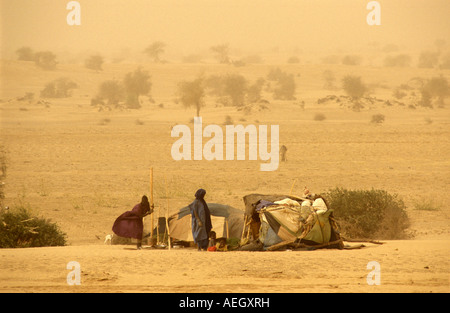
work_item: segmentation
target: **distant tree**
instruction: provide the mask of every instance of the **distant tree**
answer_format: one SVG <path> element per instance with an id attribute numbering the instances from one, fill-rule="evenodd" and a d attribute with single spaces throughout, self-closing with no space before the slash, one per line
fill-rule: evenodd
<path id="1" fill-rule="evenodd" d="M 158 63 L 161 62 L 160 55 L 164 53 L 164 48 L 165 50 L 166 45 L 164 42 L 160 41 L 155 41 L 147 47 L 144 51 L 149 57 L 153 58 L 154 62 Z"/>
<path id="2" fill-rule="evenodd" d="M 440 106 L 444 106 L 445 101 L 445 97 L 446 98 L 450 96 L 450 87 L 448 82 L 446 78 L 442 76 L 438 77 L 434 77 L 427 81 L 427 83 L 423 86 L 422 93 L 428 94 L 431 97 L 436 97 L 438 102 L 439 107 Z"/>
<path id="3" fill-rule="evenodd" d="M 419 57 L 418 63 L 418 67 L 423 68 L 433 68 L 437 66 L 438 64 L 439 58 L 439 54 L 438 52 L 428 51 L 422 51 Z"/>
<path id="4" fill-rule="evenodd" d="M 104 62 L 104 60 L 102 56 L 98 55 L 93 55 L 91 56 L 85 60 L 85 67 L 96 71 L 102 71 L 102 66 Z"/>
<path id="5" fill-rule="evenodd" d="M 49 51 L 43 51 L 35 53 L 34 58 L 35 64 L 39 67 L 46 70 L 54 70 L 56 67 L 57 62 L 56 59 L 56 55 L 53 53 Z"/>
<path id="6" fill-rule="evenodd" d="M 179 99 L 183 105 L 183 106 L 188 107 L 192 107 L 192 106 L 196 108 L 196 116 L 199 116 L 201 108 L 204 106 L 205 89 L 204 87 L 203 78 L 198 78 L 191 81 L 183 81 L 179 83 L 178 87 L 178 91 Z"/>
<path id="7" fill-rule="evenodd" d="M 29 47 L 23 47 L 15 51 L 18 56 L 18 60 L 25 61 L 34 61 L 35 59 L 35 55 L 33 50 Z"/>
<path id="8" fill-rule="evenodd" d="M 41 90 L 40 96 L 44 98 L 66 98 L 71 96 L 72 90 L 78 87 L 76 83 L 65 77 L 63 77 L 46 84 L 43 90 Z"/>
<path id="9" fill-rule="evenodd" d="M 244 105 L 245 96 L 247 91 L 247 80 L 242 75 L 238 74 L 229 74 L 223 79 L 224 84 L 224 88 L 223 90 L 225 95 L 231 99 L 231 104 L 238 107 Z"/>
<path id="10" fill-rule="evenodd" d="M 209 95 L 218 97 L 222 97 L 225 96 L 224 87 L 224 78 L 223 76 L 215 75 L 211 75 L 204 79 L 204 84 L 205 88 Z"/>
<path id="11" fill-rule="evenodd" d="M 274 69 L 271 69 L 267 76 L 268 80 L 276 82 L 276 86 L 272 91 L 275 99 L 284 100 L 291 100 L 295 99 L 294 93 L 295 95 L 296 85 L 295 80 L 293 74 L 289 74 L 283 71 L 278 68 Z"/>
<path id="12" fill-rule="evenodd" d="M 293 74 L 286 74 L 286 75 L 279 79 L 278 81 L 278 85 L 274 90 L 274 97 L 275 99 L 286 100 L 294 100 L 295 98 L 294 93 L 295 95 L 296 85 L 295 80 Z"/>
<path id="13" fill-rule="evenodd" d="M 124 100 L 125 95 L 124 88 L 118 81 L 114 80 L 106 80 L 100 84 L 96 100 L 106 100 L 108 105 L 111 109 L 111 106 L 119 107 L 119 103 Z"/>
<path id="14" fill-rule="evenodd" d="M 126 96 L 126 103 L 128 108 L 137 109 L 141 107 L 139 100 L 139 96 L 144 95 L 148 95 L 151 89 L 152 85 L 150 79 L 151 78 L 148 72 L 143 70 L 139 68 L 133 72 L 128 73 L 125 77 L 123 83 Z"/>
<path id="15" fill-rule="evenodd" d="M 227 44 L 224 44 L 220 45 L 213 46 L 209 49 L 215 54 L 215 56 L 219 63 L 223 64 L 227 64 L 230 63 L 229 54 L 229 47 Z"/>
<path id="16" fill-rule="evenodd" d="M 351 97 L 353 101 L 357 101 L 367 93 L 368 89 L 366 85 L 362 82 L 361 77 L 354 76 L 350 75 L 346 75 L 342 80 L 342 86 L 347 95 Z"/>
<path id="17" fill-rule="evenodd" d="M 342 64 L 347 65 L 360 65 L 361 61 L 361 57 L 357 55 L 345 55 L 342 60 Z"/>
<path id="18" fill-rule="evenodd" d="M 281 78 L 281 77 L 285 75 L 285 71 L 284 73 L 280 68 L 272 68 L 267 75 L 267 79 L 270 81 L 276 81 Z"/>
<path id="19" fill-rule="evenodd" d="M 384 62 L 384 66 L 389 67 L 406 67 L 410 66 L 411 61 L 411 57 L 409 55 L 403 54 L 398 54 L 400 55 L 387 56 L 385 57 Z"/>
<path id="20" fill-rule="evenodd" d="M 248 87 L 247 92 L 247 98 L 249 102 L 255 102 L 260 100 L 261 99 L 261 95 L 262 89 L 264 85 L 265 81 L 263 78 L 258 78 L 255 82 Z"/>

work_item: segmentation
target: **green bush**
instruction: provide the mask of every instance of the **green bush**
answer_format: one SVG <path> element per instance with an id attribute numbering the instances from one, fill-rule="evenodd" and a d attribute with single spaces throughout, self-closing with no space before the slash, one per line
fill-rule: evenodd
<path id="1" fill-rule="evenodd" d="M 409 221 L 405 209 L 406 208 L 402 200 L 397 195 L 393 195 L 383 190 L 349 190 L 342 188 L 336 188 L 327 192 L 326 198 L 330 207 L 334 210 L 334 214 L 340 226 L 343 236 L 352 239 L 358 238 L 373 239 L 403 239 L 407 237 L 405 231 L 409 225 Z"/>
<path id="2" fill-rule="evenodd" d="M 0 248 L 19 248 L 32 247 L 55 246 L 64 246 L 66 243 L 66 234 L 60 231 L 59 227 L 54 223 L 50 222 L 50 220 L 35 217 L 26 209 L 22 207 L 16 209 L 0 211 Z"/>

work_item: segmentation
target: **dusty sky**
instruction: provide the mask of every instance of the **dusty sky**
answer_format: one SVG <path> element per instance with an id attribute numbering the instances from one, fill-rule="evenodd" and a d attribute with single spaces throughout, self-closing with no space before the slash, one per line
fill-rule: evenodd
<path id="1" fill-rule="evenodd" d="M 366 22 L 368 0 L 79 0 L 81 7 L 81 26 L 69 26 L 66 22 L 68 0 L 1 0 L 1 51 L 14 51 L 23 46 L 31 46 L 34 50 L 73 51 L 92 50 L 102 52 L 125 48 L 141 50 L 156 40 L 164 41 L 170 49 L 176 49 L 182 53 L 193 53 L 197 50 L 224 43 L 250 51 L 274 47 L 299 48 L 303 51 L 331 51 L 337 48 L 363 50 L 371 42 L 378 42 L 383 45 L 392 43 L 407 49 L 422 49 L 436 40 L 450 38 L 450 0 L 379 0 L 381 7 L 381 26 L 369 26 Z"/>

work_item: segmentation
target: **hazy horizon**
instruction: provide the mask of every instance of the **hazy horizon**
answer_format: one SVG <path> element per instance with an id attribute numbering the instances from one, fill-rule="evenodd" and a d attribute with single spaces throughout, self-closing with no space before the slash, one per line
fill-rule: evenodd
<path id="1" fill-rule="evenodd" d="M 450 1 L 446 0 L 422 1 L 418 0 L 378 1 L 381 6 L 381 26 L 369 26 L 366 22 L 368 0 L 318 0 L 314 1 L 296 0 L 280 0 L 276 1 L 260 0 L 186 0 L 182 1 L 170 0 L 79 0 L 81 7 L 81 26 L 68 26 L 65 19 L 69 12 L 66 8 L 68 1 L 40 0 L 1 0 L 1 49 L 4 57 L 12 55 L 19 47 L 28 46 L 36 50 L 68 51 L 72 53 L 91 51 L 106 53 L 123 50 L 141 51 L 153 41 L 162 41 L 167 44 L 167 51 L 176 51 L 180 54 L 191 54 L 217 44 L 228 44 L 231 48 L 244 50 L 250 53 L 276 47 L 310 53 L 322 52 L 332 53 L 338 49 L 366 52 L 373 48 L 373 42 L 380 45 L 395 44 L 400 48 L 415 51 L 432 48 L 436 39 L 447 39 L 450 33 L 450 20 L 448 16 Z"/>

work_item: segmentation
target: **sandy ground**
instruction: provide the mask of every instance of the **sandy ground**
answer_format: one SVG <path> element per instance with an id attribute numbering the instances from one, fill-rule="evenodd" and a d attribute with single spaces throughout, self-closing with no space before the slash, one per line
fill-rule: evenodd
<path id="1" fill-rule="evenodd" d="M 235 123 L 280 125 L 280 143 L 288 146 L 288 161 L 273 172 L 259 172 L 260 161 L 174 161 L 169 154 L 174 139 L 170 135 L 171 125 L 188 124 L 196 112 L 193 108 L 185 109 L 174 102 L 176 84 L 182 79 L 192 79 L 202 71 L 205 75 L 239 71 L 252 81 L 267 74 L 272 65 L 254 65 L 238 69 L 219 65 L 144 64 L 152 75 L 154 104 L 144 100 L 142 110 L 99 112 L 88 104 L 101 81 L 122 76 L 138 67 L 133 64 L 105 64 L 103 72 L 94 73 L 78 65 L 59 64 L 57 71 L 41 71 L 30 62 L 2 61 L 2 100 L 0 104 L 1 124 L 1 143 L 7 152 L 8 168 L 5 184 L 5 204 L 14 207 L 24 206 L 36 214 L 56 222 L 68 236 L 68 246 L 51 248 L 0 249 L 0 292 L 364 292 L 449 292 L 450 195 L 447 190 L 450 184 L 450 108 L 434 109 L 378 106 L 358 112 L 327 104 L 318 105 L 316 100 L 329 94 L 342 94 L 342 90 L 323 90 L 322 71 L 331 67 L 339 81 L 342 76 L 351 73 L 361 75 L 373 87 L 372 96 L 390 100 L 393 88 L 415 76 L 430 77 L 438 75 L 431 69 L 358 67 L 311 65 L 279 66 L 297 75 L 297 101 L 273 101 L 268 94 L 263 96 L 271 101 L 266 111 L 254 109 L 250 115 L 229 107 L 215 106 L 212 99 L 202 111 L 204 124 L 222 124 L 229 114 Z M 149 194 L 149 175 L 151 166 L 155 169 L 154 190 L 156 206 L 164 213 L 168 205 L 171 213 L 191 202 L 198 187 L 207 189 L 207 201 L 228 204 L 243 210 L 242 197 L 249 193 L 288 193 L 296 180 L 294 193 L 300 193 L 305 185 L 313 192 L 319 193 L 338 186 L 350 189 L 383 189 L 399 195 L 405 202 L 411 225 L 408 231 L 412 240 L 388 241 L 382 246 L 369 245 L 361 250 L 200 253 L 194 250 L 134 250 L 134 246 L 111 246 L 102 244 L 116 217 L 133 207 L 143 194 Z M 39 94 L 45 83 L 62 76 L 68 76 L 79 85 L 71 98 L 49 100 L 49 104 L 38 104 Z M 81 286 L 68 286 L 66 264 L 75 260 L 81 265 Z M 378 261 L 381 267 L 381 286 L 368 286 L 366 279 L 370 271 L 366 267 L 369 261 Z M 382 125 L 370 124 L 370 117 L 381 112 L 387 118 Z M 33 91 L 36 99 L 30 103 L 15 99 Z M 320 122 L 313 119 L 316 113 L 325 113 L 326 119 Z M 418 210 L 417 203 L 429 203 L 427 207 Z M 300 101 L 305 101 L 305 109 L 299 106 Z"/>
<path id="2" fill-rule="evenodd" d="M 307 292 L 449 292 L 449 240 L 418 240 L 416 241 L 390 241 L 381 246 L 369 244 L 363 249 L 355 250 L 332 250 L 265 252 L 199 252 L 193 249 L 154 250 L 147 249 L 137 250 L 128 246 L 76 246 L 10 250 L 6 249 L 0 250 L 0 258 L 2 266 L 0 272 L 0 292 L 142 292 L 163 293 L 167 292 L 200 293 L 242 293 L 253 292 L 257 293 L 272 292 L 276 293 Z M 81 278 L 80 285 L 68 286 L 67 277 L 72 271 L 66 268 L 69 261 L 76 261 L 80 264 Z M 367 269 L 367 264 L 372 261 L 380 263 L 380 285 L 368 285 L 367 278 L 374 268 Z"/>

